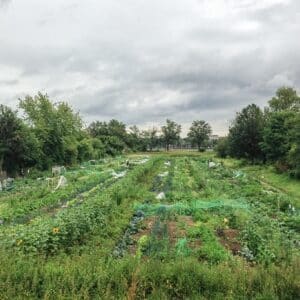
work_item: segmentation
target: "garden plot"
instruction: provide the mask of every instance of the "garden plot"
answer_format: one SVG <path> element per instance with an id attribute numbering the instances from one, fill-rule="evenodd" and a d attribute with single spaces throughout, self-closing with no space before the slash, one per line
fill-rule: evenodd
<path id="1" fill-rule="evenodd" d="M 151 216 L 146 218 L 139 224 L 139 228 L 138 232 L 133 234 L 131 237 L 132 242 L 129 246 L 128 252 L 133 255 L 135 255 L 138 253 L 148 256 L 155 254 L 157 255 L 157 253 L 151 253 L 158 249 L 151 249 L 150 243 L 157 240 L 161 240 L 165 239 L 165 241 L 168 245 L 169 248 L 173 247 L 173 248 L 182 243 L 182 240 L 187 240 L 187 232 L 188 228 L 192 228 L 195 224 L 191 217 L 187 216 L 179 216 L 175 219 L 165 220 L 160 220 L 160 216 Z M 187 243 L 191 248 L 195 248 L 200 245 L 200 241 L 191 240 Z M 144 242 L 143 249 L 139 249 L 139 247 L 142 243 L 142 239 Z"/>
<path id="2" fill-rule="evenodd" d="M 156 193 L 155 199 L 159 201 L 162 201 L 167 198 L 172 188 L 172 184 L 173 180 L 175 165 L 175 161 L 174 159 L 172 160 L 166 160 L 160 169 L 159 172 L 154 179 L 153 185 L 151 191 L 155 193 Z"/>
<path id="3" fill-rule="evenodd" d="M 282 227 L 283 214 L 279 206 L 287 203 L 288 199 L 279 198 L 283 195 L 274 194 L 266 196 L 264 189 L 258 181 L 237 170 L 226 169 L 222 164 L 216 163 L 213 168 L 208 164 L 207 160 L 194 158 L 176 157 L 169 163 L 165 164 L 158 170 L 158 174 L 154 179 L 152 191 L 156 194 L 155 198 L 149 201 L 135 205 L 135 210 L 140 212 L 144 216 L 136 225 L 135 230 L 127 235 L 127 243 L 123 249 L 134 256 L 157 257 L 168 259 L 175 259 L 178 248 L 188 256 L 193 256 L 199 260 L 214 264 L 229 260 L 238 255 L 251 262 L 255 260 L 268 262 L 282 259 L 282 251 L 278 245 L 285 243 L 286 235 L 291 236 L 292 232 L 288 227 Z M 294 206 L 289 205 L 286 210 L 295 215 L 295 210 Z M 162 192 L 167 184 L 168 189 L 167 193 Z M 284 220 L 291 219 L 290 215 L 285 215 Z M 292 246 L 291 251 L 296 251 L 296 247 Z M 292 206 L 294 210 L 287 210 Z M 270 226 L 274 231 L 270 232 Z M 255 216 L 261 215 L 260 219 Z"/>
<path id="4" fill-rule="evenodd" d="M 66 172 L 69 185 L 50 195 L 58 195 L 72 186 L 84 187 L 89 178 L 98 180 L 96 186 L 80 193 L 66 203 L 56 200 L 59 205 L 67 205 L 53 212 L 49 203 L 31 211 L 43 211 L 27 224 L 13 224 L 0 226 L 1 277 L 2 287 L 7 299 L 28 298 L 55 299 L 60 298 L 115 299 L 297 299 L 299 292 L 299 200 L 274 190 L 270 193 L 266 192 L 267 188 L 254 177 L 235 169 L 226 168 L 220 164 L 210 169 L 205 154 L 181 155 L 169 154 L 152 155 L 145 163 L 142 156 L 129 156 L 129 167 L 126 158 L 110 159 L 100 164 L 92 162 Z M 126 170 L 126 176 L 113 179 L 113 172 L 119 174 Z M 10 205 L 10 201 L 3 200 L 3 212 Z M 159 193 L 165 193 L 162 199 L 156 198 Z M 35 203 L 30 194 L 29 203 Z M 99 187 L 100 176 L 104 180 Z"/>
<path id="5" fill-rule="evenodd" d="M 179 215 L 175 214 L 170 214 L 165 210 L 161 210 L 156 215 L 146 216 L 143 213 L 143 217 L 136 226 L 134 231 L 126 234 L 126 241 L 123 239 L 122 255 L 117 256 L 122 257 L 127 254 L 132 255 L 138 258 L 168 260 L 176 260 L 178 256 L 186 257 L 190 256 L 196 258 L 200 261 L 206 261 L 214 264 L 223 261 L 229 260 L 232 254 L 239 254 L 240 246 L 236 239 L 237 237 L 236 231 L 232 230 L 231 232 L 235 232 L 234 236 L 229 235 L 230 230 L 220 231 L 220 237 L 214 232 L 204 225 L 199 223 L 195 222 L 192 216 Z"/>
<path id="6" fill-rule="evenodd" d="M 116 160 L 112 166 L 111 161 L 108 165 L 90 165 L 84 169 L 68 172 L 64 175 L 68 178 L 68 185 L 55 191 L 44 181 L 39 181 L 40 188 L 23 194 L 18 197 L 12 195 L 11 197 L 6 199 L 6 201 L 1 203 L 0 214 L 0 219 L 4 221 L 4 224 L 25 223 L 35 217 L 45 213 L 53 213 L 60 209 L 79 202 L 84 199 L 85 193 L 93 191 L 95 187 L 101 187 L 105 182 L 110 180 L 112 177 L 107 168 L 108 167 L 114 166 L 116 170 L 123 171 L 125 167 L 120 167 L 120 161 Z"/>
<path id="7" fill-rule="evenodd" d="M 176 165 L 173 172 L 172 185 L 168 198 L 168 202 L 174 202 L 186 200 L 189 201 L 190 199 L 197 198 L 198 194 L 196 189 L 197 189 L 196 183 L 190 173 L 190 162 L 188 158 L 176 158 Z"/>
<path id="8" fill-rule="evenodd" d="M 225 259 L 228 259 L 230 255 L 223 250 L 226 249 L 234 255 L 240 255 L 241 245 L 239 238 L 239 230 L 228 228 L 228 221 L 225 217 L 222 223 L 217 230 L 211 229 L 209 225 L 205 222 L 195 221 L 195 216 L 199 218 L 199 213 L 204 210 L 207 215 L 214 212 L 209 209 L 217 207 L 214 205 L 205 207 L 203 201 L 202 205 L 188 207 L 178 203 L 171 205 L 163 204 L 149 205 L 145 204 L 138 207 L 138 211 L 143 213 L 143 218 L 139 224 L 137 224 L 136 229 L 128 238 L 129 252 L 133 255 L 140 253 L 139 246 L 143 240 L 143 253 L 148 257 L 154 251 L 151 247 L 151 243 L 162 243 L 166 244 L 163 248 L 168 250 L 170 257 L 174 256 L 178 251 L 178 247 L 184 247 L 186 254 L 197 256 L 203 249 L 204 253 L 211 251 L 214 252 L 221 252 Z M 213 249 L 210 249 L 207 245 L 213 244 Z M 203 213 L 201 218 L 205 219 L 205 214 Z M 199 259 L 205 259 L 205 257 L 199 256 Z M 213 257 L 213 261 L 218 259 Z M 147 249 L 150 247 L 152 250 Z"/>
<path id="9" fill-rule="evenodd" d="M 139 165 L 144 164 L 148 162 L 150 158 L 149 156 L 140 156 L 134 155 L 136 156 L 132 156 L 130 160 L 129 159 L 127 164 L 132 165 Z"/>
<path id="10" fill-rule="evenodd" d="M 110 223 L 114 215 L 118 215 L 120 209 L 128 208 L 125 201 L 132 196 L 137 197 L 136 193 L 140 190 L 135 190 L 142 178 L 146 179 L 149 175 L 145 175 L 155 167 L 155 161 L 135 168 L 126 177 L 121 179 L 103 193 L 99 188 L 97 192 L 79 206 L 73 206 L 66 210 L 60 210 L 53 219 L 50 215 L 43 215 L 42 217 L 34 219 L 30 224 L 5 227 L 0 231 L 1 242 L 0 246 L 8 249 L 12 248 L 26 253 L 31 252 L 45 253 L 49 255 L 55 253 L 60 249 L 68 250 L 73 246 L 83 244 L 91 234 L 104 229 L 106 224 Z M 129 185 L 130 186 L 136 187 L 132 189 L 128 189 Z"/>
<path id="11" fill-rule="evenodd" d="M 123 257 L 127 253 L 129 246 L 135 242 L 131 237 L 139 231 L 139 227 L 142 220 L 143 221 L 145 217 L 144 212 L 140 210 L 135 210 L 129 223 L 122 236 L 117 243 L 113 251 L 113 257 Z M 149 191 L 152 192 L 157 193 L 157 191 L 162 189 L 165 183 L 164 176 L 160 176 L 160 172 L 163 166 L 162 161 L 158 160 L 159 163 L 155 171 L 154 177 L 152 180 L 151 188 L 150 186 Z M 146 199 L 143 203 L 149 203 L 150 199 Z M 165 197 L 163 192 L 159 193 L 164 195 L 162 196 Z"/>
<path id="12" fill-rule="evenodd" d="M 232 229 L 226 228 L 228 229 L 218 229 L 217 232 L 216 232 L 219 238 L 220 243 L 227 249 L 231 251 L 233 255 L 240 255 L 242 247 L 241 248 L 241 243 L 239 240 L 239 231 L 236 229 Z"/>
<path id="13" fill-rule="evenodd" d="M 143 217 L 136 223 L 133 231 L 127 230 L 124 236 L 120 243 L 123 245 L 122 256 L 127 252 L 138 257 L 144 256 L 149 257 L 160 257 L 168 254 L 169 258 L 174 257 L 180 253 L 186 255 L 196 256 L 200 259 L 216 262 L 230 258 L 230 251 L 236 255 L 238 250 L 233 249 L 234 244 L 237 248 L 238 242 L 231 240 L 226 236 L 227 231 L 224 231 L 224 239 L 218 236 L 217 232 L 213 229 L 208 227 L 206 231 L 206 223 L 198 220 L 204 218 L 205 212 L 209 214 L 215 210 L 221 209 L 222 210 L 238 208 L 243 209 L 248 208 L 247 204 L 240 200 L 229 200 L 224 201 L 218 200 L 213 201 L 209 200 L 197 200 L 197 186 L 191 174 L 191 166 L 189 161 L 185 158 L 176 158 L 170 163 L 164 164 L 163 169 L 166 167 L 173 167 L 170 173 L 172 174 L 171 180 L 168 180 L 169 172 L 166 176 L 162 176 L 161 168 L 158 175 L 154 179 L 152 191 L 161 191 L 168 181 L 168 192 L 167 197 L 158 197 L 162 192 L 158 193 L 154 200 L 150 203 L 136 204 L 135 209 Z M 211 246 L 214 254 L 208 254 L 212 251 Z"/>
<path id="14" fill-rule="evenodd" d="M 201 168 L 206 170 L 203 182 L 203 189 L 210 199 L 221 196 L 228 203 L 229 199 L 234 199 L 241 204 L 245 204 L 245 206 L 225 207 L 213 211 L 214 217 L 206 214 L 206 223 L 217 232 L 222 244 L 234 252 L 238 252 L 248 260 L 252 261 L 254 260 L 267 263 L 284 259 L 282 255 L 287 255 L 288 251 L 296 252 L 294 239 L 299 239 L 299 234 L 290 225 L 296 217 L 298 213 L 295 209 L 291 212 L 292 201 L 289 197 L 275 191 L 271 194 L 265 192 L 265 188 L 256 178 L 252 178 L 238 171 L 225 168 L 221 165 L 213 169 L 208 169 L 202 164 Z M 222 225 L 222 218 L 226 218 L 228 222 Z M 285 249 L 283 245 L 289 243 L 289 250 Z M 199 171 L 194 172 L 195 177 L 199 176 Z M 200 166 L 199 162 L 194 162 L 194 166 Z"/>

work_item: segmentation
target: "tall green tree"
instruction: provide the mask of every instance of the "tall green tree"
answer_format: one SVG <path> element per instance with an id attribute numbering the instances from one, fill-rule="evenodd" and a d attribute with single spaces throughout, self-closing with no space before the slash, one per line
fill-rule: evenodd
<path id="1" fill-rule="evenodd" d="M 288 160 L 291 166 L 293 171 L 292 173 L 296 178 L 300 179 L 300 113 L 298 112 L 299 113 L 295 114 L 294 118 L 290 120 L 290 121 L 292 125 L 290 130 L 291 142 L 291 147 L 289 151 L 288 158 Z"/>
<path id="2" fill-rule="evenodd" d="M 166 120 L 166 125 L 165 125 L 161 127 L 162 135 L 162 139 L 165 145 L 166 150 L 169 151 L 169 149 L 170 145 L 174 145 L 180 138 L 181 129 L 181 125 L 180 125 L 173 121 L 169 119 Z"/>
<path id="3" fill-rule="evenodd" d="M 10 175 L 14 175 L 20 172 L 22 168 L 30 167 L 35 165 L 39 159 L 39 144 L 37 139 L 33 133 L 23 122 L 17 115 L 17 112 L 13 111 L 9 108 L 3 105 L 0 105 L 0 170 L 6 171 Z"/>
<path id="4" fill-rule="evenodd" d="M 129 148 L 133 151 L 145 151 L 146 146 L 146 142 L 143 136 L 143 132 L 135 125 L 132 125 L 134 126 L 129 127 L 129 132 L 127 135 L 127 144 Z"/>
<path id="5" fill-rule="evenodd" d="M 42 156 L 41 163 L 41 168 L 47 168 L 53 164 L 70 164 L 76 162 L 78 153 L 77 146 L 82 130 L 82 121 L 78 113 L 74 113 L 71 107 L 67 103 L 61 102 L 55 103 L 51 102 L 47 95 L 43 95 L 42 93 L 38 93 L 35 97 L 27 96 L 22 100 L 20 100 L 19 107 L 24 110 L 25 119 L 36 135 L 41 145 Z"/>
<path id="6" fill-rule="evenodd" d="M 102 122 L 96 121 L 91 123 L 88 128 L 89 133 L 93 138 L 97 138 L 103 145 L 104 150 L 105 154 L 112 155 L 116 155 L 122 152 L 125 148 L 130 142 L 128 138 L 128 135 L 126 131 L 126 127 L 123 123 L 113 119 L 107 123 L 108 122 Z"/>
<path id="7" fill-rule="evenodd" d="M 188 136 L 193 145 L 197 145 L 199 151 L 202 149 L 204 149 L 205 143 L 209 140 L 209 136 L 212 132 L 211 126 L 206 122 L 203 120 L 196 120 L 192 122 L 192 127 L 191 125 L 190 129 L 188 133 Z"/>
<path id="8" fill-rule="evenodd" d="M 229 153 L 228 137 L 222 137 L 220 138 L 219 138 L 214 148 L 214 149 L 219 157 L 224 158 L 226 158 Z"/>
<path id="9" fill-rule="evenodd" d="M 290 121 L 295 114 L 290 111 L 277 111 L 271 113 L 267 115 L 266 123 L 263 132 L 263 139 L 261 143 L 261 147 L 265 155 L 266 159 L 272 162 L 279 162 L 283 163 L 287 161 L 287 157 L 291 147 L 291 139 L 290 132 L 294 124 Z"/>
<path id="10" fill-rule="evenodd" d="M 127 139 L 128 135 L 126 129 L 126 125 L 123 123 L 115 119 L 113 119 L 109 121 L 108 126 L 108 131 L 110 136 L 114 136 L 120 139 L 123 143 L 127 144 Z"/>
<path id="11" fill-rule="evenodd" d="M 98 138 L 102 136 L 108 136 L 110 135 L 108 127 L 108 124 L 105 122 L 95 121 L 91 123 L 88 128 L 88 131 L 91 136 L 95 138 Z"/>
<path id="12" fill-rule="evenodd" d="M 274 162 L 278 170 L 284 170 L 297 168 L 297 164 L 293 159 L 297 159 L 298 145 L 297 138 L 297 122 L 300 111 L 300 98 L 297 94 L 296 90 L 290 87 L 281 87 L 276 92 L 276 96 L 269 101 L 269 107 L 267 107 L 265 116 L 266 118 L 266 123 L 263 132 L 263 140 L 261 144 L 262 149 L 268 161 Z"/>
<path id="13" fill-rule="evenodd" d="M 159 140 L 157 133 L 158 135 L 158 129 L 155 127 L 153 127 L 149 129 L 144 131 L 143 134 L 143 136 L 145 140 L 147 147 L 150 151 L 152 151 L 154 147 L 158 146 Z"/>
<path id="14" fill-rule="evenodd" d="M 299 111 L 300 109 L 300 98 L 297 94 L 297 91 L 291 87 L 280 87 L 276 92 L 276 96 L 272 98 L 269 102 L 270 110 L 273 112 L 283 111 L 290 110 Z"/>
<path id="15" fill-rule="evenodd" d="M 241 158 L 245 158 L 251 160 L 252 162 L 257 159 L 263 159 L 263 154 L 261 150 L 260 144 L 263 138 L 264 116 L 260 108 L 254 104 L 251 104 L 238 113 L 229 130 L 228 140 L 229 150 L 230 155 L 234 157 Z"/>
<path id="16" fill-rule="evenodd" d="M 118 120 L 113 119 L 108 122 L 104 122 L 96 121 L 91 123 L 88 128 L 88 132 L 90 133 L 92 137 L 97 137 L 99 138 L 105 136 L 114 136 L 118 138 L 125 144 L 127 140 L 127 136 L 126 125 Z"/>

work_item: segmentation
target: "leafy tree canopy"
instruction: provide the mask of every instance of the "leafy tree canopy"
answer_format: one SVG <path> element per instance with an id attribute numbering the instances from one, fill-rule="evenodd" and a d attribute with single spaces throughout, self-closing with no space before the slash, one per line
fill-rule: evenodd
<path id="1" fill-rule="evenodd" d="M 19 171 L 23 168 L 29 167 L 33 165 L 38 161 L 40 153 L 39 150 L 39 143 L 37 139 L 31 130 L 23 123 L 21 119 L 17 117 L 17 113 L 4 105 L 0 105 L 0 171 L 3 170 L 12 175 Z"/>
<path id="2" fill-rule="evenodd" d="M 209 136 L 212 132 L 211 126 L 206 122 L 203 120 L 199 120 L 197 121 L 193 121 L 191 128 L 190 126 L 190 131 L 188 132 L 188 136 L 191 141 L 193 145 L 197 145 L 199 152 L 202 146 L 203 148 L 204 146 L 206 141 L 207 142 L 209 138 Z"/>
<path id="3" fill-rule="evenodd" d="M 287 155 L 291 147 L 291 138 L 289 133 L 293 126 L 293 125 L 290 121 L 295 115 L 295 113 L 288 111 L 278 111 L 270 114 L 267 119 L 265 126 L 263 130 L 263 140 L 261 144 L 261 147 L 267 159 L 268 160 L 273 162 L 280 161 L 282 162 L 287 160 Z"/>
<path id="4" fill-rule="evenodd" d="M 76 160 L 77 152 L 77 142 L 80 137 L 82 128 L 82 121 L 78 114 L 73 112 L 72 108 L 65 102 L 52 103 L 47 95 L 43 95 L 42 93 L 38 93 L 35 97 L 27 96 L 22 100 L 20 100 L 19 106 L 24 112 L 26 120 L 35 133 L 41 144 L 41 149 L 43 156 L 43 169 L 54 163 L 70 163 Z"/>
<path id="5" fill-rule="evenodd" d="M 164 142 L 166 149 L 169 150 L 169 146 L 172 145 L 179 140 L 180 136 L 181 129 L 181 125 L 180 125 L 173 121 L 169 119 L 166 120 L 166 125 L 162 126 L 161 128 L 162 134 L 162 138 Z"/>
<path id="6" fill-rule="evenodd" d="M 300 98 L 297 94 L 296 90 L 290 87 L 280 87 L 276 92 L 276 96 L 272 98 L 269 102 L 269 104 L 271 111 L 276 112 L 286 110 L 292 110 L 299 111 L 300 107 Z"/>
<path id="7" fill-rule="evenodd" d="M 254 104 L 251 104 L 238 113 L 229 130 L 228 140 L 229 146 L 229 151 L 231 156 L 239 158 L 243 158 L 250 159 L 252 162 L 256 159 L 261 159 L 263 155 L 260 146 L 261 141 L 262 143 L 262 136 L 264 124 L 264 117 L 263 113 L 259 107 Z"/>

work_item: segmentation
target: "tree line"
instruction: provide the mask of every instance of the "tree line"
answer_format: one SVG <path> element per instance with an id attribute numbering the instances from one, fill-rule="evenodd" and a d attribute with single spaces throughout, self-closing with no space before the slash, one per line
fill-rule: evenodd
<path id="1" fill-rule="evenodd" d="M 254 163 L 270 163 L 274 164 L 277 170 L 283 172 L 289 172 L 291 176 L 300 178 L 300 98 L 295 89 L 288 87 L 281 87 L 276 91 L 276 95 L 268 102 L 268 106 L 261 110 L 256 104 L 251 104 L 241 110 L 237 114 L 230 127 L 228 136 L 219 140 L 216 150 L 220 157 L 224 157 L 229 156 L 241 159 L 246 159 Z"/>
<path id="2" fill-rule="evenodd" d="M 275 95 L 263 110 L 254 104 L 249 105 L 238 112 L 230 127 L 228 136 L 221 138 L 216 145 L 209 138 L 212 133 L 211 127 L 205 120 L 194 120 L 185 139 L 180 136 L 182 129 L 181 125 L 169 119 L 159 128 L 154 127 L 147 130 L 142 130 L 135 125 L 127 128 L 125 124 L 117 120 L 113 119 L 108 122 L 94 121 L 86 127 L 80 115 L 73 110 L 67 102 L 52 102 L 46 94 L 38 93 L 35 97 L 27 96 L 19 101 L 19 111 L 15 111 L 5 105 L 0 105 L 0 176 L 3 171 L 10 175 L 22 174 L 29 168 L 45 170 L 54 165 L 71 165 L 92 159 L 98 159 L 107 156 L 113 156 L 130 151 L 151 151 L 163 148 L 167 150 L 174 146 L 192 146 L 202 151 L 209 147 L 215 147 L 217 154 L 221 157 L 229 156 L 241 159 L 245 159 L 253 163 L 273 163 L 278 170 L 288 172 L 293 176 L 300 178 L 300 97 L 292 87 L 283 87 L 278 89 Z"/>
<path id="3" fill-rule="evenodd" d="M 46 94 L 38 93 L 35 97 L 27 96 L 19 101 L 19 111 L 15 111 L 5 105 L 0 105 L 0 173 L 4 172 L 10 175 L 24 174 L 28 168 L 35 168 L 43 171 L 54 165 L 71 165 L 92 159 L 98 159 L 107 156 L 114 156 L 127 151 L 149 151 L 164 148 L 168 151 L 170 146 L 190 144 L 203 151 L 207 144 L 212 131 L 210 125 L 202 120 L 193 122 L 187 138 L 182 139 L 180 135 L 182 126 L 171 120 L 167 119 L 165 124 L 159 129 L 155 127 L 148 130 L 142 130 L 135 126 L 127 128 L 125 124 L 117 120 L 113 119 L 108 122 L 95 121 L 85 127 L 81 117 L 65 102 L 52 102 Z"/>

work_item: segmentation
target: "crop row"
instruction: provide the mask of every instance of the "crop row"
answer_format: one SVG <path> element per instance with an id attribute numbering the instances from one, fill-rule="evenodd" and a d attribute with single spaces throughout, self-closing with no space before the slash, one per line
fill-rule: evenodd
<path id="1" fill-rule="evenodd" d="M 157 159 L 150 161 L 144 165 L 136 167 L 130 174 L 109 188 L 104 193 L 99 189 L 97 193 L 79 206 L 73 206 L 66 210 L 60 211 L 54 218 L 46 217 L 36 219 L 33 223 L 26 225 L 17 225 L 11 228 L 4 229 L 1 233 L 1 246 L 11 248 L 25 252 L 36 252 L 48 254 L 52 254 L 61 249 L 69 250 L 73 245 L 81 244 L 95 231 L 104 231 L 111 218 L 116 214 L 122 205 L 126 207 L 138 197 L 140 191 L 135 187 L 146 179 L 148 174 L 155 169 Z"/>
<path id="2" fill-rule="evenodd" d="M 111 172 L 107 171 L 99 171 L 81 170 L 81 172 L 67 176 L 69 180 L 67 185 L 60 189 L 53 191 L 42 182 L 39 190 L 34 190 L 18 198 L 11 196 L 11 201 L 2 204 L 0 215 L 0 219 L 6 223 L 24 223 L 41 213 L 42 208 L 50 209 L 60 205 L 74 198 L 79 194 L 85 192 L 102 183 L 112 177 Z"/>
<path id="3" fill-rule="evenodd" d="M 267 264 L 284 260 L 289 261 L 299 246 L 299 238 L 297 221 L 298 213 L 292 210 L 289 198 L 285 195 L 268 191 L 256 180 L 237 170 L 232 170 L 220 165 L 210 168 L 206 160 L 200 159 L 175 158 L 173 164 L 175 165 L 171 191 L 167 195 L 167 202 L 163 201 L 152 205 L 148 203 L 136 205 L 136 209 L 143 211 L 147 215 L 156 215 L 165 210 L 170 216 L 178 214 L 192 216 L 195 222 L 200 222 L 203 233 L 198 238 L 204 242 L 200 250 L 208 253 L 214 248 L 223 249 L 217 241 L 207 240 L 203 232 L 207 231 L 216 235 L 223 232 L 236 235 L 237 241 L 228 241 L 239 248 L 239 254 L 243 256 L 248 260 Z M 222 255 L 222 251 L 217 251 L 218 255 Z M 215 259 L 209 257 L 210 261 Z"/>
<path id="4" fill-rule="evenodd" d="M 0 194 L 0 198 L 1 202 L 0 211 L 4 203 L 10 206 L 17 205 L 21 202 L 30 200 L 35 195 L 34 199 L 43 197 L 49 190 L 50 183 L 47 179 L 52 175 L 48 171 L 40 173 L 40 177 L 34 179 L 29 177 L 23 178 L 16 178 L 14 186 L 14 189 L 8 192 L 3 190 Z M 95 162 L 95 164 L 85 163 L 78 167 L 70 167 L 64 175 L 67 177 L 68 183 L 72 183 L 77 181 L 78 179 L 83 178 L 92 174 L 96 174 L 104 170 L 119 167 L 122 160 L 122 156 L 113 160 L 100 160 Z"/>

